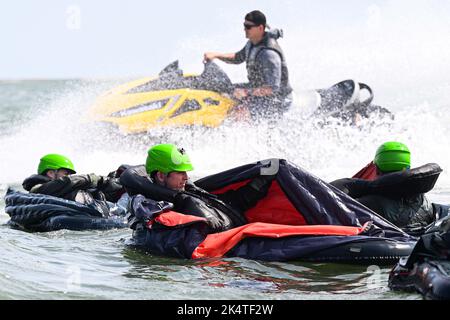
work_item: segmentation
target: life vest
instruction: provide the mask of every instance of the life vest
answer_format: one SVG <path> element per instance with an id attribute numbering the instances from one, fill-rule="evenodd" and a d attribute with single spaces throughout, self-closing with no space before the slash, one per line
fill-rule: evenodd
<path id="1" fill-rule="evenodd" d="M 289 75 L 285 56 L 277 40 L 280 36 L 280 33 L 271 33 L 267 32 L 260 44 L 255 45 L 248 41 L 245 47 L 246 65 L 248 76 L 248 80 L 253 87 L 260 87 L 266 84 L 263 77 L 262 66 L 258 59 L 259 54 L 264 50 L 273 50 L 280 56 L 282 65 L 281 76 L 280 95 L 284 97 L 288 95 L 292 92 L 292 88 L 289 82 Z"/>
<path id="2" fill-rule="evenodd" d="M 360 179 L 342 179 L 334 181 L 331 184 L 343 191 L 374 211 L 380 214 L 399 227 L 407 229 L 421 228 L 433 222 L 436 218 L 433 207 L 430 201 L 426 198 L 424 194 L 432 190 L 442 170 L 437 164 L 431 163 L 414 169 L 390 173 L 385 174 L 371 181 Z"/>
<path id="3" fill-rule="evenodd" d="M 238 212 L 222 201 L 218 197 L 207 192 L 197 187 L 191 183 L 186 185 L 186 191 L 176 191 L 159 185 L 153 182 L 146 172 L 144 166 L 138 166 L 127 169 L 120 177 L 120 182 L 131 196 L 140 194 L 150 199 L 157 201 L 166 201 L 174 204 L 174 211 L 195 216 L 206 218 L 209 225 L 215 232 L 222 231 L 247 223 L 242 214 Z"/>
<path id="4" fill-rule="evenodd" d="M 430 163 L 414 169 L 389 173 L 380 176 L 373 180 L 369 180 L 356 178 L 346 178 L 333 181 L 331 184 L 337 187 L 354 198 L 366 195 L 374 194 L 397 198 L 400 197 L 406 197 L 414 195 L 426 193 L 432 190 L 442 170 L 438 164 Z"/>

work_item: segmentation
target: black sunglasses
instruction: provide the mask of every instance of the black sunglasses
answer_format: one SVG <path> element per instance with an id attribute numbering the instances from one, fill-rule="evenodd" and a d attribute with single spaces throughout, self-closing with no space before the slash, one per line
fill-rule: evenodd
<path id="1" fill-rule="evenodd" d="M 254 27 L 256 27 L 259 25 L 255 25 L 245 24 L 244 22 L 244 28 L 247 30 L 249 30 Z"/>

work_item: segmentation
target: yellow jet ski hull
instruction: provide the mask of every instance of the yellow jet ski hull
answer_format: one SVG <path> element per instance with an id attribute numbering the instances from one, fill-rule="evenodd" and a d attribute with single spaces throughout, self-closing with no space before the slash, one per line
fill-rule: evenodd
<path id="1" fill-rule="evenodd" d="M 124 84 L 107 92 L 99 97 L 89 111 L 89 119 L 96 121 L 110 123 L 118 127 L 121 132 L 128 134 L 143 133 L 155 128 L 193 126 L 217 127 L 221 125 L 232 109 L 237 103 L 226 94 L 209 90 L 203 90 L 189 87 L 172 89 L 169 82 L 169 89 L 157 90 L 146 90 L 145 86 L 159 80 L 158 76 L 154 78 L 147 77 Z M 198 77 L 191 75 L 181 75 L 181 81 L 189 81 Z"/>

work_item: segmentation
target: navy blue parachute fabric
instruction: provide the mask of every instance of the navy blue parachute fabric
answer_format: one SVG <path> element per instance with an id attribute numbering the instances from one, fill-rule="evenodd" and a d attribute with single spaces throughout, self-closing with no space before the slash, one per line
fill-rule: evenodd
<path id="1" fill-rule="evenodd" d="M 25 193 L 8 189 L 5 198 L 5 211 L 11 218 L 8 224 L 26 230 L 43 232 L 64 229 L 78 230 L 93 229 L 102 229 L 123 228 L 127 226 L 124 219 L 111 219 L 103 218 L 101 213 L 94 208 L 77 202 L 46 195 L 39 194 Z"/>
<path id="2" fill-rule="evenodd" d="M 279 184 L 285 195 L 295 207 L 303 215 L 308 225 L 330 225 L 361 226 L 368 221 L 372 221 L 374 225 L 382 229 L 388 238 L 397 237 L 401 239 L 410 239 L 411 237 L 394 225 L 385 219 L 328 183 L 316 177 L 305 170 L 285 160 L 274 159 L 278 162 L 279 167 L 276 176 L 276 182 Z M 261 174 L 262 170 L 267 170 L 270 161 L 260 161 L 260 162 L 243 166 L 230 170 L 203 178 L 194 182 L 197 186 L 211 192 L 221 189 L 227 185 L 233 184 L 251 179 Z"/>

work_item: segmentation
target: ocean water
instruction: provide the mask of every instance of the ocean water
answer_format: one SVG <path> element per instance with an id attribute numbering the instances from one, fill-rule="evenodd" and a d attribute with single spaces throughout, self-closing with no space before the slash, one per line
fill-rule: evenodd
<path id="1" fill-rule="evenodd" d="M 313 29 L 299 24 L 290 16 L 284 27 L 286 36 L 282 43 L 287 55 L 295 93 L 295 108 L 275 127 L 270 124 L 250 125 L 232 125 L 210 130 L 152 132 L 147 136 L 138 138 L 113 134 L 86 118 L 87 111 L 98 95 L 129 79 L 0 80 L 0 254 L 0 299 L 280 299 L 421 299 L 420 294 L 389 291 L 387 284 L 390 267 L 327 264 L 266 262 L 230 258 L 204 261 L 191 261 L 151 256 L 128 249 L 123 242 L 131 236 L 131 230 L 31 233 L 10 229 L 6 224 L 8 217 L 5 213 L 3 196 L 8 187 L 19 189 L 24 178 L 35 172 L 39 159 L 43 154 L 56 152 L 70 156 L 79 172 L 105 174 L 124 164 L 143 164 L 149 145 L 164 142 L 176 143 L 188 150 L 195 165 L 194 179 L 247 163 L 269 158 L 288 159 L 327 181 L 351 176 L 371 160 L 378 145 L 388 140 L 402 140 L 411 149 L 413 166 L 434 162 L 439 164 L 444 170 L 429 198 L 436 203 L 450 204 L 450 67 L 448 63 L 450 26 L 443 11 L 438 7 L 417 0 L 408 8 L 393 1 L 386 1 L 379 5 L 369 5 L 359 18 L 360 28 L 336 27 L 330 22 Z M 354 78 L 371 86 L 375 94 L 374 103 L 390 109 L 395 115 L 395 120 L 367 120 L 359 128 L 336 124 L 321 128 L 307 115 L 311 110 L 299 109 L 299 93 L 304 90 L 326 87 L 346 78 Z M 198 68 L 194 49 L 212 47 L 215 42 L 197 35 L 180 40 L 178 53 L 187 61 L 181 66 L 188 72 Z M 246 75 L 242 70 L 222 65 L 234 80 L 240 80 Z M 217 35 L 216 42 L 229 41 L 228 36 Z"/>
<path id="2" fill-rule="evenodd" d="M 69 81 L 21 81 L 0 83 L 2 116 L 0 138 L 4 151 L 1 156 L 0 245 L 0 299 L 182 299 L 195 297 L 202 299 L 421 299 L 417 294 L 392 292 L 386 287 L 390 267 L 268 262 L 229 258 L 210 261 L 188 261 L 148 255 L 128 249 L 123 241 L 131 236 L 131 230 L 93 231 L 63 231 L 33 234 L 11 229 L 6 224 L 8 217 L 4 212 L 3 196 L 8 186 L 21 190 L 21 180 L 35 171 L 40 155 L 56 150 L 71 157 L 79 172 L 96 172 L 104 175 L 122 163 L 140 164 L 144 162 L 147 146 L 161 138 L 135 139 L 131 137 L 111 138 L 104 132 L 94 138 L 96 127 L 85 123 L 81 106 L 107 87 L 116 84 L 109 82 L 73 80 Z M 237 165 L 271 157 L 287 158 L 328 181 L 354 173 L 370 160 L 374 148 L 381 140 L 378 134 L 409 138 L 407 143 L 413 140 L 415 130 L 411 129 L 401 120 L 355 128 L 337 125 L 320 129 L 315 128 L 305 120 L 291 115 L 285 120 L 288 126 L 251 128 L 247 126 L 224 127 L 213 131 L 186 132 L 174 130 L 166 139 L 180 143 L 189 150 L 197 169 L 194 173 L 194 178 L 230 168 Z M 450 185 L 445 171 L 436 187 L 429 195 L 434 202 L 450 203 Z M 434 131 L 445 132 L 445 126 L 439 127 L 441 117 L 437 114 L 424 119 L 431 122 Z M 425 123 L 417 127 L 427 138 Z M 442 159 L 441 164 L 445 170 L 448 159 Z M 349 158 L 345 155 L 349 150 L 356 156 Z M 417 118 L 425 117 L 417 109 Z M 434 147 L 440 144 L 433 140 Z"/>

